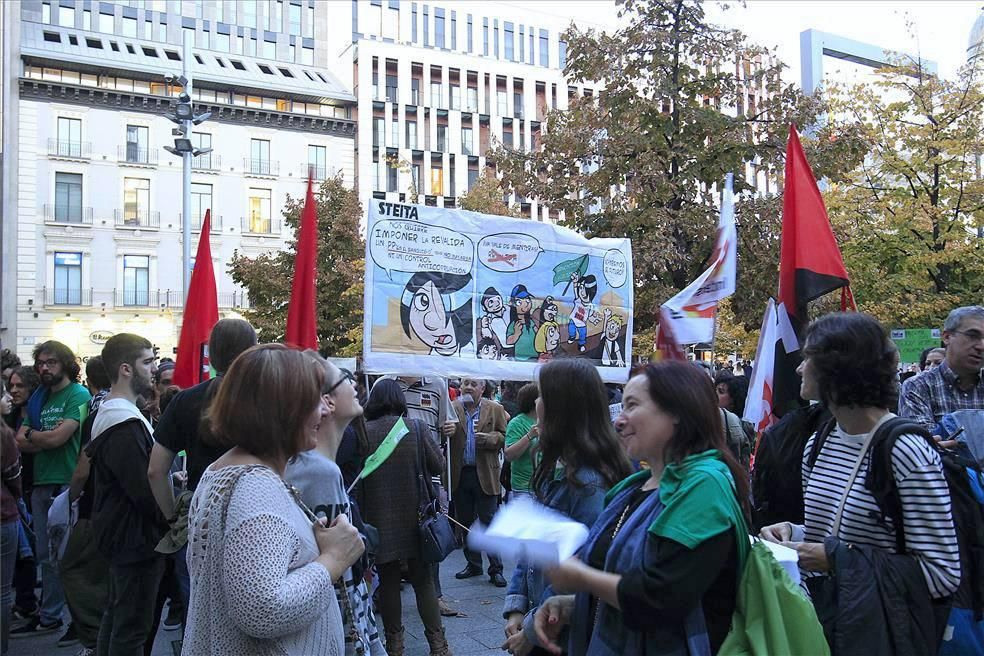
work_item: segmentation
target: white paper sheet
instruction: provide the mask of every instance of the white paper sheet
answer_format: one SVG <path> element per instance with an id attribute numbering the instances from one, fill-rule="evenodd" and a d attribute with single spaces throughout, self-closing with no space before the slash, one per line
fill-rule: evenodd
<path id="1" fill-rule="evenodd" d="M 786 571 L 795 584 L 799 585 L 801 580 L 798 562 L 798 554 L 795 550 L 780 544 L 762 540 L 762 543 L 768 548 L 779 563 Z M 756 539 L 750 535 L 750 540 L 754 543 Z"/>
<path id="2" fill-rule="evenodd" d="M 477 522 L 471 527 L 468 536 L 468 544 L 473 549 L 496 554 L 503 558 L 522 560 L 531 566 L 550 567 L 574 555 L 588 537 L 588 528 L 581 524 L 528 498 L 520 498 L 508 503 L 497 512 L 490 526 L 486 527 Z"/>

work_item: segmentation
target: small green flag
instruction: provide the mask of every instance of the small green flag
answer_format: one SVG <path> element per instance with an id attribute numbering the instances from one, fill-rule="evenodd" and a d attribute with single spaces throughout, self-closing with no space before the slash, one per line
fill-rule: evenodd
<path id="1" fill-rule="evenodd" d="M 367 477 L 382 465 L 389 457 L 403 438 L 409 431 L 402 417 L 394 425 L 388 433 L 375 452 L 366 459 L 364 467 L 358 477 L 360 479 Z"/>
<path id="2" fill-rule="evenodd" d="M 571 273 L 577 271 L 582 278 L 587 270 L 589 257 L 587 253 L 586 255 L 574 259 L 563 261 L 558 264 L 554 267 L 553 285 L 557 285 L 563 283 L 570 283 Z"/>

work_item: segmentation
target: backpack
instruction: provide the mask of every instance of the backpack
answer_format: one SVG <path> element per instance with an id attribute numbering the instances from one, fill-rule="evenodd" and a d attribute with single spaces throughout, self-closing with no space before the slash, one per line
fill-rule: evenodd
<path id="1" fill-rule="evenodd" d="M 892 452 L 898 437 L 907 434 L 920 435 L 931 445 L 941 458 L 944 476 L 951 496 L 951 510 L 957 535 L 961 568 L 961 582 L 952 599 L 954 608 L 971 610 L 976 623 L 984 619 L 984 507 L 975 494 L 973 485 L 984 486 L 984 474 L 976 462 L 953 452 L 939 448 L 925 427 L 908 419 L 896 417 L 885 422 L 872 438 L 869 471 L 865 485 L 874 498 L 881 513 L 881 522 L 890 517 L 895 528 L 897 553 L 905 553 L 905 540 L 901 504 L 892 469 Z M 835 425 L 831 420 L 821 427 L 813 444 L 808 460 L 811 467 L 815 464 L 823 445 Z"/>
<path id="2" fill-rule="evenodd" d="M 746 471 L 748 472 L 751 453 L 751 442 L 738 416 L 722 408 L 721 411 L 725 431 L 726 443 L 733 455 Z"/>

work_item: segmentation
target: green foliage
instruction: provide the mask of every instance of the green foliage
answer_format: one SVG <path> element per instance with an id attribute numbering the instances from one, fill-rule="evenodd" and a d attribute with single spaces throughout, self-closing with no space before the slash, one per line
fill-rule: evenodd
<path id="1" fill-rule="evenodd" d="M 499 181 L 490 170 L 486 171 L 467 192 L 458 198 L 458 208 L 486 214 L 518 218 L 522 217 L 519 206 L 510 207 L 505 201 L 503 189 Z"/>
<path id="2" fill-rule="evenodd" d="M 633 241 L 635 278 L 635 329 L 651 337 L 660 304 L 692 281 L 702 270 L 711 251 L 718 213 L 713 186 L 721 183 L 728 171 L 736 172 L 736 193 L 746 192 L 735 207 L 740 227 L 739 293 L 733 305 L 737 320 L 753 331 L 759 327 L 765 299 L 777 292 L 781 196 L 757 197 L 745 182 L 745 164 L 755 162 L 755 171 L 778 180 L 782 171 L 789 122 L 811 126 L 826 108 L 821 97 L 807 97 L 791 85 L 780 84 L 781 65 L 764 49 L 748 44 L 742 34 L 706 24 L 702 4 L 696 0 L 624 0 L 621 9 L 628 23 L 614 34 L 572 29 L 565 35 L 568 43 L 568 76 L 577 81 L 605 80 L 602 92 L 572 102 L 569 110 L 548 112 L 540 151 L 530 153 L 498 149 L 488 156 L 501 172 L 505 188 L 565 212 L 565 224 L 590 236 L 630 237 Z M 833 140 L 825 130 L 804 144 L 817 175 L 838 179 L 864 156 L 864 145 L 858 132 L 843 127 Z M 763 90 L 765 100 L 752 109 L 747 96 L 754 89 Z M 753 63 L 743 80 L 735 72 L 747 61 Z"/>
<path id="3" fill-rule="evenodd" d="M 318 213 L 317 328 L 320 349 L 324 355 L 344 357 L 361 354 L 362 342 L 364 243 L 359 231 L 362 210 L 356 192 L 344 185 L 341 176 L 324 180 L 315 192 Z M 244 257 L 237 252 L 229 266 L 229 272 L 235 282 L 245 288 L 251 301 L 251 308 L 242 314 L 256 327 L 262 341 L 283 341 L 293 276 L 296 243 L 295 239 L 288 242 L 286 250 L 253 258 Z M 283 213 L 287 225 L 297 232 L 305 198 L 288 197 Z"/>

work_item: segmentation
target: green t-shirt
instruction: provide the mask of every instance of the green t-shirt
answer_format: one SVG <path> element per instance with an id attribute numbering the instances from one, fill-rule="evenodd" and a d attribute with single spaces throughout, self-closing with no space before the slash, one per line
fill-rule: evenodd
<path id="1" fill-rule="evenodd" d="M 528 328 L 524 326 L 521 331 L 520 336 L 514 345 L 514 358 L 521 361 L 536 360 L 539 355 L 535 349 L 534 344 L 536 329 L 533 327 Z M 515 328 L 515 322 L 511 322 L 507 327 L 506 335 L 512 335 Z"/>
<path id="2" fill-rule="evenodd" d="M 528 448 L 521 456 L 510 463 L 512 490 L 528 492 L 534 468 L 534 464 L 532 455 L 533 449 L 539 439 L 533 437 Z M 507 448 L 521 440 L 537 421 L 524 414 L 519 414 L 508 422 L 506 431 L 505 444 Z"/>
<path id="3" fill-rule="evenodd" d="M 80 426 L 73 436 L 59 447 L 38 452 L 34 457 L 34 485 L 60 485 L 69 484 L 77 463 L 80 446 Z M 29 418 L 24 422 L 36 431 L 51 431 L 63 420 L 68 419 L 81 423 L 80 407 L 91 399 L 91 395 L 85 387 L 77 383 L 71 383 L 63 389 L 50 394 L 40 413 L 40 427 L 31 426 Z"/>

